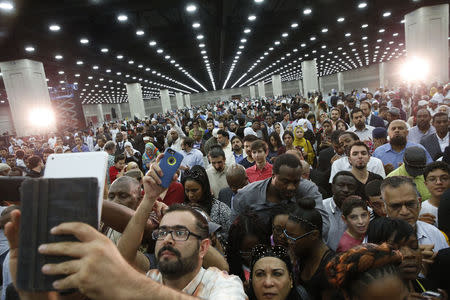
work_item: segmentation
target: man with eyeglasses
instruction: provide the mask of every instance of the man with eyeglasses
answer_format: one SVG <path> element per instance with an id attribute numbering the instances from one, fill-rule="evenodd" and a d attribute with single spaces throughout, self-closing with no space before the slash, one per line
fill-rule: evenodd
<path id="1" fill-rule="evenodd" d="M 385 179 L 381 185 L 381 192 L 386 208 L 386 212 L 388 217 L 401 219 L 407 222 L 415 228 L 419 245 L 420 245 L 424 255 L 427 259 L 432 256 L 432 251 L 437 252 L 442 249 L 449 247 L 443 234 L 434 226 L 418 220 L 419 213 L 421 209 L 421 199 L 414 183 L 409 177 L 401 176 L 393 176 Z"/>
<path id="2" fill-rule="evenodd" d="M 424 171 L 425 183 L 428 189 L 431 194 L 431 198 L 423 202 L 422 203 L 422 207 L 420 211 L 419 220 L 423 221 L 438 227 L 438 210 L 442 194 L 450 187 L 450 169 L 448 164 L 444 162 L 438 161 L 427 165 Z"/>
<path id="3" fill-rule="evenodd" d="M 158 263 L 158 270 L 151 271 L 145 276 L 130 265 L 129 256 L 136 255 L 136 249 L 128 248 L 128 253 L 119 251 L 109 239 L 87 224 L 75 222 L 59 224 L 50 231 L 53 235 L 75 235 L 80 242 L 63 242 L 40 245 L 39 252 L 44 255 L 59 255 L 75 257 L 76 259 L 57 264 L 46 264 L 41 271 L 47 275 L 61 275 L 68 276 L 53 282 L 55 290 L 77 289 L 86 297 L 93 299 L 127 299 L 146 300 L 150 298 L 158 300 L 175 299 L 186 300 L 190 299 L 247 300 L 241 280 L 236 276 L 230 275 L 213 267 L 204 270 L 202 264 L 210 246 L 208 235 L 208 222 L 197 210 L 186 206 L 177 206 L 168 209 L 160 222 L 160 228 L 151 234 L 156 240 L 155 252 Z M 152 164 L 150 170 L 143 179 L 145 195 L 135 214 L 123 234 L 122 239 L 126 237 L 132 243 L 139 246 L 151 211 L 160 208 L 156 199 L 165 190 L 160 186 L 163 173 L 157 164 L 164 155 L 160 155 L 157 162 Z M 11 214 L 11 221 L 4 228 L 10 244 L 10 265 L 13 281 L 16 281 L 20 220 L 20 211 L 14 210 Z M 56 299 L 56 292 L 42 293 L 26 292 L 19 290 L 20 300 Z M 175 174 L 173 180 L 178 179 Z"/>

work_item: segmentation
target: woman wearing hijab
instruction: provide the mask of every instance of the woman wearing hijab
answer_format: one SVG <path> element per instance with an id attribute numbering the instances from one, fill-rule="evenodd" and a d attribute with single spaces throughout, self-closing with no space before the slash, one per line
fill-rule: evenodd
<path id="1" fill-rule="evenodd" d="M 140 167 L 141 163 L 141 154 L 138 150 L 134 149 L 131 142 L 125 142 L 124 146 L 125 150 L 124 153 L 126 157 L 125 162 L 125 163 L 134 162 L 138 164 Z"/>
<path id="2" fill-rule="evenodd" d="M 142 156 L 142 164 L 144 172 L 144 174 L 149 170 L 149 166 L 152 161 L 155 160 L 160 153 L 158 149 L 158 148 L 155 147 L 154 144 L 149 142 L 145 146 L 145 152 Z"/>
<path id="3" fill-rule="evenodd" d="M 301 147 L 303 150 L 303 155 L 306 159 L 309 164 L 313 165 L 315 158 L 315 153 L 313 148 L 309 140 L 307 140 L 304 136 L 304 130 L 302 126 L 297 126 L 294 131 L 294 140 L 293 145 L 296 147 Z"/>

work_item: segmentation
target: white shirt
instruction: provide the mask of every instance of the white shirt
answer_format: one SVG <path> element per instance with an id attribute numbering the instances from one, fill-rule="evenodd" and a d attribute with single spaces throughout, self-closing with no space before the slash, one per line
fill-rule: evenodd
<path id="1" fill-rule="evenodd" d="M 225 160 L 226 165 L 231 166 L 231 165 L 236 163 L 234 154 L 232 148 L 231 142 L 229 142 L 227 146 L 224 148 L 222 148 L 225 154 L 226 162 Z"/>
<path id="2" fill-rule="evenodd" d="M 244 129 L 244 136 L 250 135 L 254 135 L 257 136 L 257 133 L 254 131 L 252 127 L 248 127 Z"/>
<path id="3" fill-rule="evenodd" d="M 208 269 L 200 268 L 199 273 L 183 288 L 182 292 L 189 295 L 195 296 L 201 299 L 228 300 L 244 300 L 248 299 L 244 291 L 242 282 L 238 276 L 231 275 L 214 267 L 209 267 Z M 154 269 L 149 271 L 146 276 L 159 283 L 164 285 L 162 276 L 158 269 Z"/>
<path id="4" fill-rule="evenodd" d="M 427 201 L 422 202 L 421 206 L 421 210 L 419 214 L 420 215 L 427 213 L 435 216 L 435 221 L 434 226 L 438 227 L 438 207 L 435 206 L 430 203 L 429 204 L 429 200 L 425 200 Z"/>
<path id="5" fill-rule="evenodd" d="M 349 161 L 347 156 L 345 156 L 335 161 L 332 165 L 330 176 L 329 183 L 332 183 L 332 181 L 336 173 L 340 171 L 351 171 L 352 167 Z M 371 172 L 379 175 L 383 178 L 387 177 L 386 176 L 384 169 L 383 164 L 381 160 L 375 157 L 371 156 L 367 165 L 367 170 Z"/>
<path id="6" fill-rule="evenodd" d="M 427 223 L 421 221 L 417 221 L 416 224 L 417 233 L 417 237 L 419 245 L 425 245 L 434 244 L 433 252 L 437 253 L 439 250 L 444 249 L 449 247 L 445 237 L 439 229 L 434 226 Z"/>
<path id="7" fill-rule="evenodd" d="M 438 135 L 437 133 L 436 136 L 438 140 L 440 147 L 441 151 L 444 153 L 446 147 L 449 146 L 449 133 L 448 131 L 446 135 L 442 140 Z"/>
<path id="8" fill-rule="evenodd" d="M 354 132 L 359 138 L 361 141 L 372 140 L 372 132 L 375 127 L 369 125 L 365 125 L 365 127 L 363 130 L 359 130 L 354 126 L 350 127 L 349 130 L 350 131 Z"/>

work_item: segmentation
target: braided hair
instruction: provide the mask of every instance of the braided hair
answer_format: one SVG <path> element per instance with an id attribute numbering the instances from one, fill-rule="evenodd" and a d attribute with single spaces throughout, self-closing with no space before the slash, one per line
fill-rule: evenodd
<path id="1" fill-rule="evenodd" d="M 327 264 L 326 269 L 329 282 L 349 297 L 358 296 L 362 295 L 369 284 L 378 279 L 389 276 L 396 276 L 400 278 L 398 267 L 402 260 L 402 256 L 399 251 L 394 251 L 385 243 L 381 245 L 371 244 L 364 244 L 353 248 L 335 257 Z"/>

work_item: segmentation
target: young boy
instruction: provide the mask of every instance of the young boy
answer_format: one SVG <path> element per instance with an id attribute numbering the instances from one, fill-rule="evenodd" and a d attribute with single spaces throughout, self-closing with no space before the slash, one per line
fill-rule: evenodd
<path id="1" fill-rule="evenodd" d="M 373 181 L 368 182 L 365 187 L 365 193 L 368 200 L 368 204 L 372 210 L 371 216 L 371 220 L 379 217 L 384 217 L 386 216 L 386 212 L 384 202 L 381 196 L 381 192 L 380 188 L 381 186 L 382 180 L 371 180 Z"/>
<path id="2" fill-rule="evenodd" d="M 367 230 L 370 220 L 368 208 L 365 202 L 358 196 L 350 196 L 343 201 L 342 208 L 342 218 L 346 225 L 347 225 L 347 229 L 342 236 L 339 242 L 336 252 L 344 252 L 356 246 L 361 244 L 363 240 Z"/>
<path id="3" fill-rule="evenodd" d="M 123 176 L 124 172 L 124 171 L 126 168 L 125 160 L 125 156 L 124 154 L 120 154 L 120 155 L 115 156 L 114 161 L 115 164 L 114 165 L 110 167 L 109 172 L 110 180 L 111 184 L 116 178 Z"/>
<path id="4" fill-rule="evenodd" d="M 438 210 L 440 202 L 441 195 L 450 187 L 450 173 L 449 166 L 447 163 L 440 161 L 429 163 L 424 170 L 424 174 L 425 184 L 431 194 L 431 198 L 421 203 L 421 209 L 419 215 L 419 220 L 426 222 L 433 225 L 437 227 L 438 225 Z"/>

